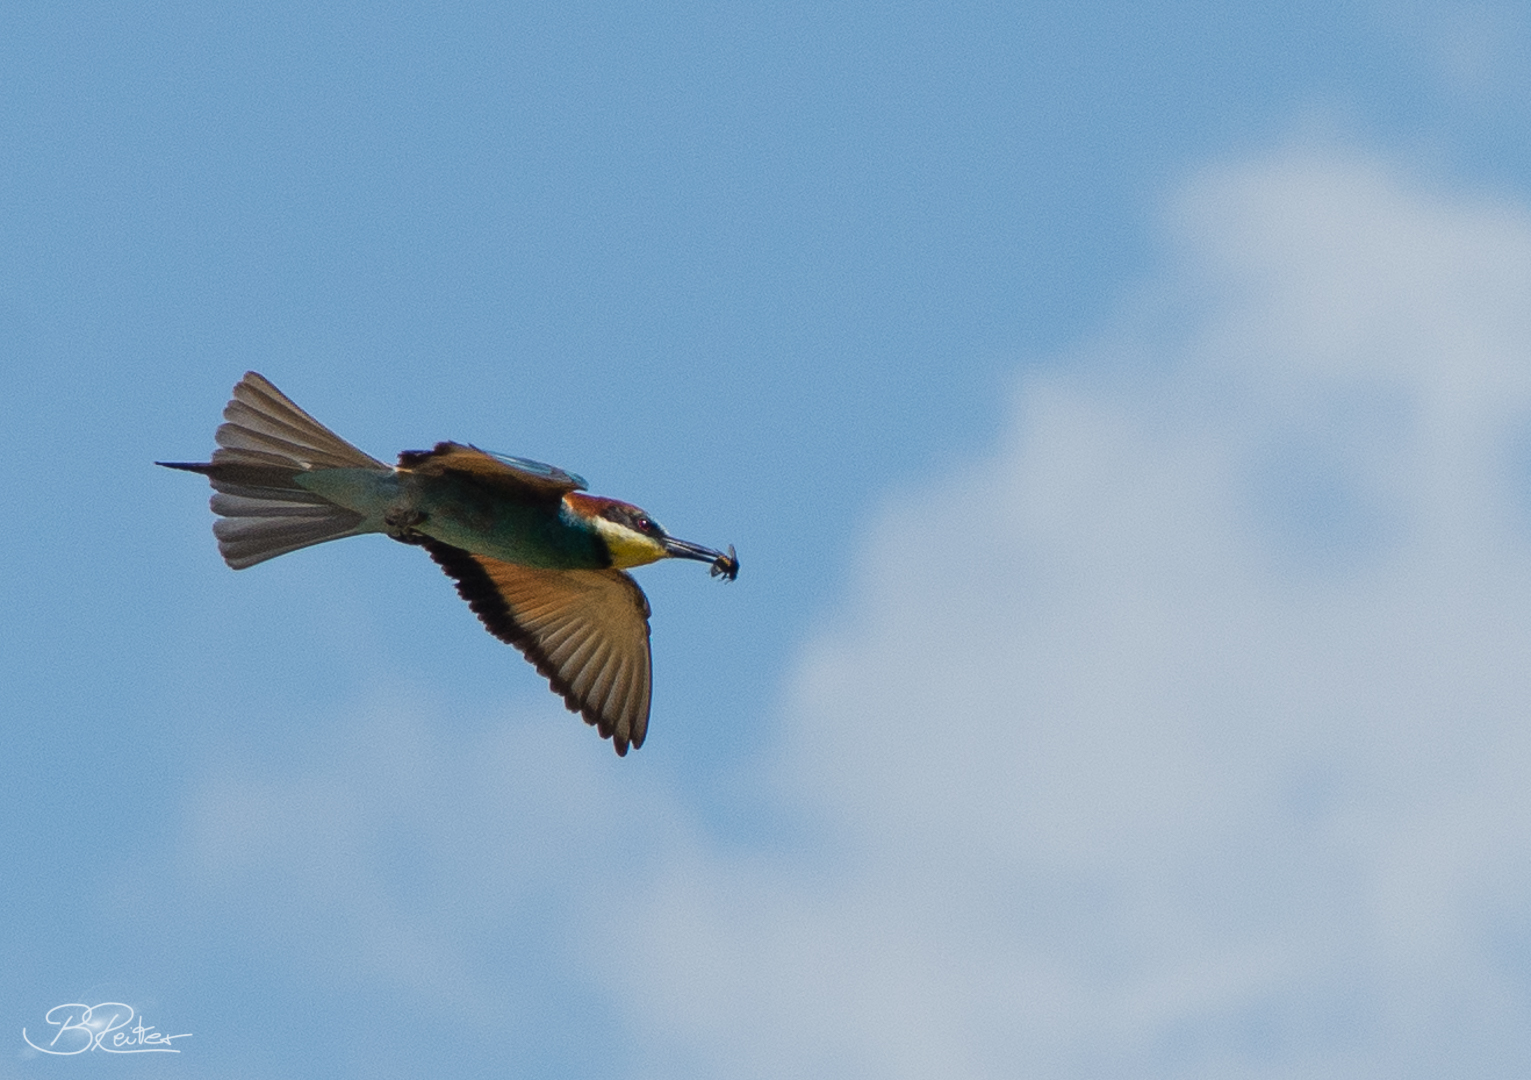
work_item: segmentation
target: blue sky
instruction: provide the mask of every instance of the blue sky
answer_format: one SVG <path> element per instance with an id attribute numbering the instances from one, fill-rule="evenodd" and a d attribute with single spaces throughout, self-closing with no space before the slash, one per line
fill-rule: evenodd
<path id="1" fill-rule="evenodd" d="M 916 1077 L 1508 1076 L 1531 1067 L 1531 737 L 1531 306 L 1531 21 L 1517 5 L 705 5 L 201 6 L 13 4 L 0 11 L 0 401 L 13 457 L 1 587 L 6 753 L 0 756 L 0 1077 L 65 1072 L 247 1076 Z M 742 576 L 725 588 L 688 563 L 639 572 L 654 608 L 655 714 L 647 745 L 621 761 L 478 623 L 422 553 L 372 537 L 318 548 L 235 574 L 215 556 L 204 484 L 149 464 L 205 456 L 230 385 L 251 367 L 378 457 L 450 437 L 563 465 L 699 543 L 739 546 Z M 54 1005 L 111 1001 L 186 1039 L 183 1054 L 56 1061 L 26 1049 Z"/>

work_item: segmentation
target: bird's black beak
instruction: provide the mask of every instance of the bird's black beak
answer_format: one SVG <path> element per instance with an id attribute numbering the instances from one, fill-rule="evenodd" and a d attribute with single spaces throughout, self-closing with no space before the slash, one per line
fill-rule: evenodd
<path id="1" fill-rule="evenodd" d="M 669 556 L 712 563 L 710 572 L 712 576 L 721 576 L 730 581 L 736 579 L 739 571 L 739 561 L 735 553 L 734 547 L 730 545 L 727 554 L 703 546 L 667 536 L 661 542 Z"/>

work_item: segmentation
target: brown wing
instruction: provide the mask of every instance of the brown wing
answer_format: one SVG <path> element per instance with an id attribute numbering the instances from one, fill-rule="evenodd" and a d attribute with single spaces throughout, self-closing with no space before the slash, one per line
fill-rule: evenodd
<path id="1" fill-rule="evenodd" d="M 527 459 L 489 453 L 472 446 L 451 442 L 440 442 L 431 451 L 405 451 L 399 454 L 399 467 L 423 476 L 453 475 L 470 478 L 480 485 L 505 492 L 518 499 L 557 502 L 568 492 L 585 489 L 583 478 L 556 467 Z"/>
<path id="2" fill-rule="evenodd" d="M 493 635 L 519 648 L 564 699 L 569 709 L 579 713 L 606 738 L 612 738 L 618 755 L 643 744 L 651 699 L 651 664 L 648 617 L 651 611 L 642 590 L 628 574 L 616 569 L 558 570 L 530 568 L 478 555 L 426 538 L 421 544 L 457 583 L 457 590 Z"/>

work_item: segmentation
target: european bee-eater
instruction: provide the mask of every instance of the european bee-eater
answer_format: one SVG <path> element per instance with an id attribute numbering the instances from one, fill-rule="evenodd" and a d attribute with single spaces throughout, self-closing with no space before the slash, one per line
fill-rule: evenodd
<path id="1" fill-rule="evenodd" d="M 492 634 L 518 648 L 564 700 L 622 754 L 644 742 L 650 709 L 651 669 L 647 599 L 626 569 L 673 557 L 709 562 L 712 575 L 734 580 L 740 565 L 731 545 L 727 554 L 671 537 L 645 511 L 623 501 L 587 495 L 585 480 L 555 467 L 446 441 L 427 451 L 405 451 L 391 468 L 329 431 L 256 372 L 248 372 L 233 389 L 210 463 L 156 463 L 207 476 L 213 488 L 214 533 L 224 560 L 235 570 L 317 543 L 374 532 L 423 548 L 455 580 L 458 591 Z"/>

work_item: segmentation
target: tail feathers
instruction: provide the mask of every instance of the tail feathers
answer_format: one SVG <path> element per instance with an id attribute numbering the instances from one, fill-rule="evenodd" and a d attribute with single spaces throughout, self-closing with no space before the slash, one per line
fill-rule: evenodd
<path id="1" fill-rule="evenodd" d="M 390 470 L 388 466 L 346 442 L 303 411 L 261 375 L 248 371 L 235 388 L 215 437 L 219 447 L 209 463 L 159 463 L 165 466 L 206 475 L 215 491 L 210 507 L 220 517 L 213 526 L 221 554 L 231 568 L 242 569 L 300 548 L 376 529 L 361 514 L 333 503 L 298 484 L 298 476 L 314 469 L 355 468 Z"/>
<path id="2" fill-rule="evenodd" d="M 220 518 L 213 524 L 221 555 L 232 569 L 242 569 L 300 548 L 377 530 L 360 514 L 335 504 L 321 496 L 297 485 L 294 479 L 302 470 L 269 466 L 159 462 L 162 466 L 206 475 L 215 491 L 209 506 Z"/>
<path id="3" fill-rule="evenodd" d="M 242 569 L 301 548 L 341 538 L 368 530 L 358 528 L 364 521 L 363 516 L 313 496 L 311 501 L 293 497 L 281 499 L 230 493 L 221 489 L 211 500 L 212 510 L 221 516 L 213 525 L 220 553 L 231 568 Z"/>
<path id="4" fill-rule="evenodd" d="M 246 464 L 280 466 L 301 469 L 358 467 L 383 469 L 389 467 L 346 442 L 300 408 L 260 374 L 248 371 L 236 386 L 223 414 L 226 422 L 219 427 L 215 437 L 219 448 L 212 457 L 215 464 Z"/>

